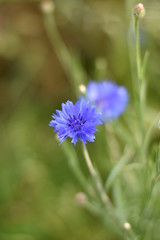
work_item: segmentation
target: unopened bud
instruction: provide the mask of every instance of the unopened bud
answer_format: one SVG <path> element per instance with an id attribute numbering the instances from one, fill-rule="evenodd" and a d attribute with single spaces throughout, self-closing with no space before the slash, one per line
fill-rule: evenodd
<path id="1" fill-rule="evenodd" d="M 53 1 L 51 0 L 43 0 L 41 4 L 41 10 L 45 13 L 52 13 L 53 12 L 55 7 Z"/>
<path id="2" fill-rule="evenodd" d="M 86 92 L 86 86 L 82 84 L 80 84 L 79 87 L 79 91 L 83 94 L 87 93 Z"/>
<path id="3" fill-rule="evenodd" d="M 124 227 L 126 230 L 130 230 L 131 228 L 131 227 L 130 223 L 126 222 L 124 223 Z"/>
<path id="4" fill-rule="evenodd" d="M 76 200 L 79 204 L 83 204 L 87 202 L 88 199 L 87 198 L 86 194 L 82 192 L 80 192 L 76 194 Z"/>
<path id="5" fill-rule="evenodd" d="M 133 11 L 133 15 L 136 16 L 134 17 L 138 19 L 139 18 L 143 18 L 145 15 L 145 9 L 142 3 L 140 3 L 136 5 Z"/>

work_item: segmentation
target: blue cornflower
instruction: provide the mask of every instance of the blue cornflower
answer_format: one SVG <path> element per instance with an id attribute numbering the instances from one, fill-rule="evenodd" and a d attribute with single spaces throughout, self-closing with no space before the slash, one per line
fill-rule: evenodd
<path id="1" fill-rule="evenodd" d="M 91 105 L 91 103 L 85 99 L 81 99 L 75 103 L 75 106 L 71 101 L 67 101 L 64 105 L 64 103 L 62 103 L 62 111 L 57 110 L 55 115 L 54 113 L 52 117 L 55 120 L 51 120 L 50 124 L 48 125 L 54 128 L 54 132 L 58 132 L 58 136 L 60 141 L 61 144 L 67 137 L 72 138 L 72 143 L 76 144 L 78 140 L 83 141 L 84 144 L 86 144 L 86 141 L 93 142 L 95 138 L 94 133 L 98 130 L 96 130 L 95 126 L 101 124 L 101 114 L 96 111 L 96 107 Z"/>
<path id="2" fill-rule="evenodd" d="M 119 86 L 118 86 L 114 83 L 111 81 L 103 81 L 99 82 L 91 81 L 88 85 L 86 93 L 89 100 L 94 103 L 97 107 L 102 113 L 104 122 L 108 122 L 119 117 L 124 111 L 127 105 L 129 97 L 128 93 L 125 87 Z"/>

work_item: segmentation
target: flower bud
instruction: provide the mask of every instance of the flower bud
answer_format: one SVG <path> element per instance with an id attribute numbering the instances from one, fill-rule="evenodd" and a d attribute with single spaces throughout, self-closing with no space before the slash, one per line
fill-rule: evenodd
<path id="1" fill-rule="evenodd" d="M 131 227 L 130 223 L 126 222 L 124 224 L 124 229 L 126 230 L 130 230 L 131 228 Z"/>
<path id="2" fill-rule="evenodd" d="M 80 84 L 79 87 L 79 91 L 83 94 L 87 93 L 86 92 L 86 86 L 82 84 Z"/>
<path id="3" fill-rule="evenodd" d="M 133 15 L 136 17 L 134 18 L 140 19 L 138 18 L 143 18 L 145 15 L 145 9 L 142 3 L 138 3 L 140 4 L 137 4 L 133 10 Z"/>
<path id="4" fill-rule="evenodd" d="M 53 12 L 55 7 L 53 1 L 51 0 L 43 0 L 41 4 L 41 10 L 45 13 L 52 13 Z"/>
<path id="5" fill-rule="evenodd" d="M 85 193 L 81 192 L 80 192 L 78 193 L 77 193 L 75 198 L 76 198 L 77 203 L 81 204 L 85 204 L 87 201 L 87 197 Z"/>

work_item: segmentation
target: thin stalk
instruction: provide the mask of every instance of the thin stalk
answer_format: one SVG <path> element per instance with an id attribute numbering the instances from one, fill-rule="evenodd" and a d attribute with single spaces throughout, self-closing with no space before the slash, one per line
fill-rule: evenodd
<path id="1" fill-rule="evenodd" d="M 102 202 L 105 206 L 107 206 L 111 207 L 111 203 L 108 197 L 103 188 L 98 175 L 94 168 L 91 160 L 86 147 L 83 143 L 83 151 L 85 158 L 88 169 L 92 177 L 94 184 L 95 187 L 97 192 L 99 195 Z"/>
<path id="2" fill-rule="evenodd" d="M 141 99 L 143 112 L 145 112 L 146 106 L 146 95 L 147 87 L 146 72 L 147 65 L 149 58 L 149 56 L 150 54 L 148 50 L 146 50 L 143 58 L 142 65 L 142 69 L 141 73 L 142 79 L 141 94 Z"/>
<path id="3" fill-rule="evenodd" d="M 125 151 L 122 156 L 117 163 L 110 173 L 106 181 L 105 186 L 106 191 L 108 192 L 112 186 L 116 181 L 118 181 L 117 179 L 122 171 L 124 171 L 124 169 L 127 164 L 133 156 L 133 150 L 129 149 L 125 150 Z"/>
<path id="4" fill-rule="evenodd" d="M 153 134 L 155 129 L 156 129 L 158 121 L 159 121 L 160 116 L 160 112 L 159 112 L 154 120 L 150 125 L 146 133 L 144 140 L 143 148 L 143 152 L 144 156 L 147 156 L 147 150 L 149 149 L 149 145 L 152 135 Z M 147 161 L 146 162 L 147 164 Z"/>
<path id="5" fill-rule="evenodd" d="M 86 147 L 83 143 L 83 151 L 86 163 L 89 171 L 93 180 L 93 182 L 98 194 L 99 194 L 100 198 L 106 209 L 108 213 L 112 219 L 115 224 L 116 224 L 118 229 L 119 229 L 120 234 L 124 236 L 126 240 L 134 240 L 135 238 L 135 236 L 132 230 L 128 231 L 124 228 L 123 224 L 124 224 L 119 217 L 115 211 L 115 210 L 111 202 L 102 185 L 98 175 L 93 165 Z"/>
<path id="6" fill-rule="evenodd" d="M 83 173 L 79 164 L 77 155 L 74 149 L 70 147 L 70 145 L 66 142 L 64 142 L 62 147 L 68 159 L 68 162 L 69 166 L 73 172 L 75 176 L 85 191 L 91 196 L 93 195 L 93 191 L 92 191 L 93 189 L 87 184 L 87 180 Z"/>
<path id="7" fill-rule="evenodd" d="M 142 144 L 144 137 L 144 131 L 143 114 L 143 107 L 141 95 L 142 80 L 141 59 L 140 49 L 139 36 L 139 19 L 137 18 L 135 18 L 135 30 L 136 46 L 136 58 L 137 72 L 138 84 L 137 82 L 138 87 L 137 94 L 137 106 L 139 122 L 139 129 L 141 133 L 141 144 Z"/>
<path id="8" fill-rule="evenodd" d="M 136 60 L 137 68 L 138 80 L 139 85 L 141 81 L 141 58 L 140 51 L 139 36 L 139 20 L 137 17 L 135 20 L 135 29 L 136 45 Z"/>
<path id="9" fill-rule="evenodd" d="M 51 12 L 45 12 L 44 10 L 43 15 L 44 26 L 49 39 L 51 44 L 66 74 L 72 86 L 75 91 L 76 95 L 79 95 L 79 91 L 78 86 L 81 84 L 85 84 L 86 76 L 86 75 L 83 69 L 80 61 L 76 55 L 69 51 L 62 38 L 61 37 L 57 28 L 54 16 L 55 15 Z"/>

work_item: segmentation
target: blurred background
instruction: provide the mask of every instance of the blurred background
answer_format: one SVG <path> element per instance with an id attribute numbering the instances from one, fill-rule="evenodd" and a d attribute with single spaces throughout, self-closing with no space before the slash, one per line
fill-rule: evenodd
<path id="1" fill-rule="evenodd" d="M 134 79 L 135 62 L 134 37 L 132 22 L 132 9 L 137 2 L 133 0 L 53 0 L 53 5 L 47 1 L 25 0 L 0 0 L 0 7 L 0 240 L 80 240 L 87 240 L 120 239 L 103 224 L 101 220 L 79 207 L 75 200 L 75 195 L 83 189 L 72 172 L 62 148 L 58 143 L 55 135 L 48 126 L 52 113 L 57 109 L 61 108 L 61 103 L 69 99 L 75 101 L 79 83 L 86 83 L 90 80 L 111 79 L 120 85 L 125 85 L 130 94 L 130 109 L 133 96 L 132 89 L 132 79 Z M 140 23 L 141 30 L 140 34 L 142 53 L 148 48 L 150 55 L 146 74 L 148 82 L 147 96 L 147 105 L 151 108 L 147 118 L 152 119 L 155 112 L 159 111 L 160 101 L 160 11 L 160 0 L 147 1 L 142 1 L 146 9 L 146 16 Z M 93 143 L 88 145 L 102 174 L 106 176 L 107 161 L 98 160 L 98 151 L 102 151 L 101 140 L 97 140 L 96 146 L 98 150 L 93 150 Z M 80 162 L 82 157 L 79 143 L 76 147 Z"/>

